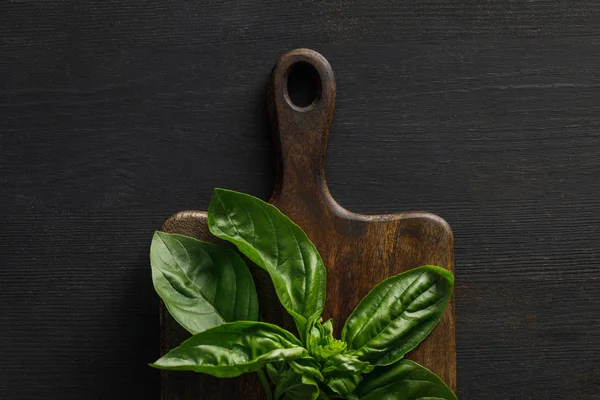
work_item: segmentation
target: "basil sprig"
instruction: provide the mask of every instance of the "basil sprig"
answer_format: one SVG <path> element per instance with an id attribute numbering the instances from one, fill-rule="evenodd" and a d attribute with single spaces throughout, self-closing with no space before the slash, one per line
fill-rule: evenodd
<path id="1" fill-rule="evenodd" d="M 247 266 L 239 255 L 231 249 L 179 235 L 156 232 L 151 245 L 151 262 L 154 287 L 172 316 L 193 336 L 150 365 L 159 369 L 192 371 L 224 378 L 235 377 L 247 372 L 259 372 L 269 400 L 312 400 L 338 398 L 356 400 L 388 399 L 393 400 L 445 399 L 456 400 L 456 396 L 440 378 L 415 362 L 403 359 L 404 355 L 422 342 L 438 323 L 451 296 L 455 277 L 447 270 L 434 266 L 422 266 L 384 280 L 363 299 L 345 323 L 340 341 L 333 336 L 332 319 L 324 322 L 321 317 L 325 301 L 326 271 L 319 253 L 303 231 L 275 207 L 252 196 L 224 189 L 215 189 L 209 206 L 208 225 L 214 235 L 235 245 L 239 251 L 270 275 L 280 302 L 296 322 L 299 339 L 281 327 L 258 321 L 258 304 L 255 286 Z M 264 368 L 271 382 L 267 381 Z"/>

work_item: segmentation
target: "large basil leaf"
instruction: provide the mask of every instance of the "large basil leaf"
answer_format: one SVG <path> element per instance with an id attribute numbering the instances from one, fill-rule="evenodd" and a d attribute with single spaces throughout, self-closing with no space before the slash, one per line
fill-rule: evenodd
<path id="1" fill-rule="evenodd" d="M 224 323 L 240 320 L 258 320 L 258 304 L 256 291 L 253 279 L 245 263 L 235 251 L 222 246 L 200 241 L 190 237 L 162 232 L 155 232 L 152 242 L 150 254 L 154 287 L 172 316 L 182 326 L 191 333 L 195 334 Z"/>
<path id="2" fill-rule="evenodd" d="M 355 350 L 358 358 L 373 365 L 388 365 L 397 361 L 423 341 L 438 323 L 450 298 L 454 281 L 453 275 L 445 269 L 433 266 L 423 266 L 389 278 L 378 285 L 364 298 L 345 323 L 342 333 L 342 340 L 347 341 L 349 350 Z"/>
<path id="3" fill-rule="evenodd" d="M 457 398 L 450 388 L 436 375 L 422 366 L 410 360 L 402 360 L 391 366 L 377 368 L 369 374 L 363 377 L 363 381 L 359 384 L 354 393 L 361 400 L 457 400 Z"/>
<path id="4" fill-rule="evenodd" d="M 221 325 L 200 333 L 187 340 L 151 365 L 160 369 L 175 370 L 187 370 L 197 372 L 206 373 L 220 378 L 235 377 L 247 372 L 257 371 L 268 363 L 278 361 L 286 361 L 308 356 L 308 352 L 302 346 L 301 342 L 289 332 L 277 326 L 261 322 L 238 321 Z"/>
<path id="5" fill-rule="evenodd" d="M 294 319 L 301 335 L 304 334 L 306 320 L 313 315 L 322 313 L 325 298 L 326 272 L 321 258 L 315 247 L 299 227 L 273 206 L 250 195 L 222 189 L 215 189 L 209 206 L 208 219 L 209 228 L 214 235 L 235 244 L 241 252 L 259 266 L 267 271 L 271 277 L 277 294 L 282 304 Z"/>

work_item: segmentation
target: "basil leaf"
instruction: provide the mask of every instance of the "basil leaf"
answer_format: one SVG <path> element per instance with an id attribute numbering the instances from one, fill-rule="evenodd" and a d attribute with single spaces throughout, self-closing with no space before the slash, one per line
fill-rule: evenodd
<path id="1" fill-rule="evenodd" d="M 356 387 L 362 379 L 360 375 L 351 375 L 347 375 L 335 376 L 329 379 L 327 386 L 336 393 L 346 398 Z"/>
<path id="2" fill-rule="evenodd" d="M 341 353 L 346 350 L 346 343 L 342 341 L 335 339 L 333 335 L 333 331 L 332 318 L 325 323 L 321 323 L 322 319 L 320 315 L 317 315 L 310 318 L 307 323 L 305 337 L 306 347 L 311 355 L 320 361 L 324 361 L 331 357 Z"/>
<path id="3" fill-rule="evenodd" d="M 284 371 L 289 367 L 283 362 L 273 362 L 275 363 L 270 363 L 266 365 L 266 367 L 267 373 L 271 381 L 276 385 L 278 384 Z"/>
<path id="4" fill-rule="evenodd" d="M 361 400 L 378 400 L 382 399 L 391 400 L 457 400 L 457 398 L 450 388 L 436 375 L 424 367 L 410 360 L 402 360 L 391 366 L 377 368 L 369 374 L 364 376 L 362 381 L 356 389 L 354 393 Z"/>
<path id="5" fill-rule="evenodd" d="M 274 395 L 274 399 L 277 400 L 284 396 L 286 390 L 294 385 L 298 384 L 300 382 L 301 376 L 294 371 L 286 365 L 287 369 L 280 374 L 278 382 L 275 384 Z"/>
<path id="6" fill-rule="evenodd" d="M 310 317 L 323 311 L 325 296 L 326 272 L 320 255 L 301 228 L 273 206 L 250 195 L 222 189 L 215 189 L 209 205 L 208 224 L 210 231 L 216 236 L 235 244 L 241 252 L 260 267 L 266 270 L 270 275 L 281 303 L 293 317 L 301 335 L 304 335 L 306 320 Z"/>
<path id="7" fill-rule="evenodd" d="M 187 340 L 151 365 L 157 368 L 169 370 L 186 370 L 209 374 L 220 378 L 235 377 L 247 372 L 257 371 L 270 362 L 291 360 L 308 356 L 300 341 L 289 332 L 277 326 L 261 322 L 238 321 L 221 325 L 200 333 Z"/>
<path id="8" fill-rule="evenodd" d="M 367 362 L 360 361 L 357 357 L 351 353 L 338 354 L 328 359 L 325 363 L 322 371 L 326 376 L 333 373 L 342 373 L 359 375 L 371 372 L 374 367 Z"/>
<path id="9" fill-rule="evenodd" d="M 361 375 L 372 371 L 374 367 L 368 363 L 361 361 L 351 352 L 336 355 L 328 359 L 325 363 L 322 371 L 327 381 L 327 386 L 340 395 L 345 397 L 352 392 L 361 380 Z"/>
<path id="10" fill-rule="evenodd" d="M 358 358 L 373 365 L 388 365 L 397 361 L 427 337 L 439 321 L 451 295 L 454 279 L 453 275 L 446 270 L 433 266 L 423 266 L 389 278 L 378 285 L 364 298 L 345 323 L 342 333 L 342 340 L 346 341 L 350 350 L 355 350 Z"/>
<path id="11" fill-rule="evenodd" d="M 200 241 L 190 237 L 156 231 L 151 246 L 150 254 L 153 282 L 156 291 L 162 299 L 166 307 L 177 322 L 192 334 L 196 334 L 223 323 L 239 320 L 258 320 L 258 304 L 257 295 L 253 279 L 245 263 L 235 251 L 222 246 Z"/>
<path id="12" fill-rule="evenodd" d="M 320 392 L 319 387 L 316 381 L 312 378 L 308 376 L 303 375 L 301 379 L 302 384 L 297 386 L 286 392 L 286 397 L 283 399 L 290 400 L 316 400 L 319 396 Z"/>
<path id="13" fill-rule="evenodd" d="M 301 375 L 290 369 L 283 374 L 280 384 L 277 385 L 274 392 L 274 399 L 276 400 L 282 398 L 285 400 L 315 400 L 319 397 L 320 391 L 317 382 L 310 377 Z"/>
<path id="14" fill-rule="evenodd" d="M 289 366 L 297 373 L 304 376 L 309 376 L 317 380 L 321 381 L 325 380 L 320 370 L 321 367 L 317 360 L 309 356 L 306 357 L 300 358 L 288 362 Z"/>

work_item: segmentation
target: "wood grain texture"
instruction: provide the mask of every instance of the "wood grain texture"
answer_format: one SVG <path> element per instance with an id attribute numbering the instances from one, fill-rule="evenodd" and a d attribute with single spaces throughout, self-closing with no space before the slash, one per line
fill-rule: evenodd
<path id="1" fill-rule="evenodd" d="M 269 83 L 268 104 L 277 155 L 277 171 L 274 190 L 269 201 L 302 227 L 319 251 L 327 270 L 327 302 L 323 313 L 324 319 L 334 318 L 334 328 L 338 338 L 346 318 L 373 287 L 389 277 L 423 265 L 437 265 L 453 272 L 453 237 L 449 226 L 444 220 L 432 214 L 416 212 L 369 216 L 352 213 L 342 207 L 331 197 L 325 179 L 325 155 L 330 126 L 335 106 L 336 88 L 334 74 L 329 63 L 320 53 L 307 49 L 297 49 L 284 54 L 274 67 Z M 162 396 L 163 400 L 206 398 L 238 398 L 243 394 L 245 398 L 260 399 L 266 398 L 263 390 L 256 378 L 245 378 L 219 383 L 209 377 L 199 377 L 188 374 L 184 378 L 176 376 L 178 372 L 164 371 L 162 375 Z M 454 304 L 452 299 L 439 324 L 425 341 L 407 356 L 435 372 L 456 392 L 456 334 Z M 297 107 L 288 95 L 288 82 L 291 72 L 301 64 L 312 66 L 320 79 L 320 88 L 313 103 L 305 107 Z M 206 226 L 206 213 L 185 211 L 176 214 L 164 223 L 163 231 L 192 235 L 198 239 L 215 241 Z M 186 336 L 166 314 L 163 307 L 162 353 L 179 344 Z M 284 324 L 278 300 L 272 297 L 261 302 L 261 315 L 267 322 Z M 259 293 L 269 283 L 259 285 Z"/>
<path id="2" fill-rule="evenodd" d="M 600 2 L 592 0 L 474 1 L 282 1 L 91 1 L 26 0 L 0 2 L 0 331 L 0 398 L 22 400 L 159 399 L 159 374 L 146 366 L 159 355 L 156 301 L 148 267 L 148 250 L 153 230 L 178 209 L 206 209 L 213 187 L 231 188 L 268 199 L 274 183 L 273 147 L 269 132 L 264 89 L 270 76 L 264 68 L 289 48 L 312 47 L 326 56 L 336 71 L 338 94 L 328 147 L 326 173 L 331 194 L 345 208 L 365 214 L 383 214 L 403 210 L 426 210 L 441 215 L 452 225 L 455 239 L 458 383 L 460 400 L 554 399 L 559 400 L 600 400 L 600 265 L 600 116 L 600 51 Z"/>

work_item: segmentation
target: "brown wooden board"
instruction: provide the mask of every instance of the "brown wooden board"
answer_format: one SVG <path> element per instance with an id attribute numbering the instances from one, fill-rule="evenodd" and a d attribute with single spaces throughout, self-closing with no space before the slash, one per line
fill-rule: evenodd
<path id="1" fill-rule="evenodd" d="M 383 215 L 360 215 L 344 209 L 330 195 L 325 179 L 324 168 L 328 134 L 335 104 L 336 88 L 333 72 L 327 60 L 318 53 L 307 49 L 297 49 L 286 54 L 278 62 L 273 70 L 268 93 L 269 108 L 275 144 L 278 152 L 276 185 L 269 201 L 302 227 L 320 252 L 327 269 L 327 301 L 324 313 L 324 319 L 332 317 L 338 336 L 345 320 L 360 301 L 375 285 L 388 277 L 422 265 L 433 264 L 453 271 L 453 236 L 449 225 L 438 216 L 423 212 L 406 212 Z M 235 379 L 218 379 L 199 374 L 162 371 L 162 400 L 223 399 L 263 399 L 262 389 L 255 373 Z M 456 393 L 456 356 L 454 300 L 452 299 L 440 323 L 423 343 L 406 357 L 422 364 L 438 374 Z M 297 107 L 290 99 L 288 92 L 288 77 L 295 67 L 308 64 L 315 69 L 320 79 L 320 86 L 314 102 L 306 107 Z M 162 227 L 163 231 L 183 234 L 209 241 L 219 241 L 208 232 L 206 212 L 199 211 L 183 211 L 169 218 Z M 267 321 L 291 327 L 290 320 L 279 305 L 266 275 L 252 267 L 257 284 L 262 317 Z M 176 346 L 189 336 L 161 306 L 161 353 Z"/>

